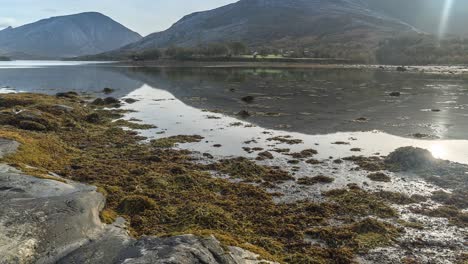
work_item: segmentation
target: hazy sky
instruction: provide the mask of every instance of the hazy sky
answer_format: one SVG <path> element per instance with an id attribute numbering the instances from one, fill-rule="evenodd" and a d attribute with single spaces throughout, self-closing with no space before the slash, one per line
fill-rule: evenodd
<path id="1" fill-rule="evenodd" d="M 183 16 L 196 11 L 201 11 L 215 8 L 238 1 L 236 0 L 0 0 L 0 29 L 9 26 L 16 27 L 28 23 L 34 22 L 40 19 L 55 16 L 65 15 L 89 11 L 97 11 L 109 16 L 133 30 L 138 32 L 143 35 L 166 29 Z"/>

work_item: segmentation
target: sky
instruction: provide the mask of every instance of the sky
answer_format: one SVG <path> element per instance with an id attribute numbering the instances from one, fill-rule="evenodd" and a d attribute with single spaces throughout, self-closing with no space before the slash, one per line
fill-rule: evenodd
<path id="1" fill-rule="evenodd" d="M 25 24 L 34 22 L 40 19 L 83 12 L 93 11 L 100 12 L 110 17 L 129 28 L 145 36 L 151 33 L 161 31 L 166 29 L 185 15 L 198 11 L 202 11 L 216 8 L 231 3 L 236 2 L 236 0 L 0 0 L 0 29 L 10 26 L 16 27 Z"/>

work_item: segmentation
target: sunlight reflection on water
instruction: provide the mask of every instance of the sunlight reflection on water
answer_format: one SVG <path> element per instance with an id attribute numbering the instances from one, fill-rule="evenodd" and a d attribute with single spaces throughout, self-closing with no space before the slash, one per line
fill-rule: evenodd
<path id="1" fill-rule="evenodd" d="M 339 158 L 355 155 L 386 155 L 400 147 L 413 146 L 430 150 L 435 157 L 462 163 L 468 164 L 468 140 L 423 140 L 396 136 L 378 131 L 356 132 L 344 132 L 322 135 L 315 135 L 266 129 L 255 126 L 246 121 L 222 114 L 206 112 L 187 105 L 168 92 L 145 85 L 126 96 L 140 100 L 138 102 L 127 107 L 137 111 L 128 115 L 129 118 L 136 118 L 148 123 L 156 125 L 158 129 L 143 131 L 143 135 L 152 138 L 157 138 L 178 135 L 201 135 L 206 138 L 203 142 L 186 144 L 181 147 L 197 151 L 210 153 L 214 155 L 225 156 L 255 156 L 244 151 L 242 147 L 257 147 L 269 150 L 276 148 L 289 148 L 292 152 L 312 148 L 318 150 L 319 154 L 317 158 L 326 159 L 330 157 Z M 267 140 L 277 136 L 289 136 L 295 139 L 301 139 L 304 143 L 295 145 L 290 145 Z M 222 148 L 214 148 L 214 144 L 221 144 Z M 357 152 L 352 150 L 360 147 L 361 151 Z M 344 142 L 344 144 L 333 144 L 337 142 Z M 242 125 L 231 125 L 240 122 Z M 246 145 L 246 141 L 254 142 Z"/>

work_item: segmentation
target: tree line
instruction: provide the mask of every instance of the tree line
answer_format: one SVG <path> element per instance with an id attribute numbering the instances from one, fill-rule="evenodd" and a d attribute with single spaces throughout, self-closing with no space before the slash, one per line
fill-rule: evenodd
<path id="1" fill-rule="evenodd" d="M 242 42 L 230 42 L 228 43 L 210 43 L 203 45 L 199 45 L 195 47 L 184 47 L 172 46 L 166 49 L 151 49 L 130 55 L 131 59 L 136 60 L 157 60 L 161 58 L 167 58 L 181 60 L 186 60 L 194 58 L 198 58 L 223 57 L 229 57 L 243 55 L 249 52 L 247 45 Z"/>

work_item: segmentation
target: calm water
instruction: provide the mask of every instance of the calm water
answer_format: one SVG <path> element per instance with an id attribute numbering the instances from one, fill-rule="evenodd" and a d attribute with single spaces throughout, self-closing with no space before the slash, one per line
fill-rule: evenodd
<path id="1" fill-rule="evenodd" d="M 0 88 L 4 91 L 53 93 L 72 90 L 103 97 L 102 88 L 110 87 L 116 90 L 112 97 L 139 99 L 137 103 L 124 106 L 139 111 L 128 116 L 157 125 L 158 129 L 142 132 L 152 138 L 183 134 L 198 134 L 207 138 L 203 142 L 182 146 L 195 150 L 222 156 L 242 155 L 255 156 L 244 151 L 243 147 L 258 147 L 268 150 L 274 148 L 290 148 L 293 152 L 313 147 L 319 151 L 318 159 L 336 158 L 359 154 L 377 154 L 384 155 L 399 147 L 411 145 L 429 149 L 439 158 L 468 163 L 468 110 L 468 85 L 464 77 L 452 77 L 418 74 L 405 74 L 372 70 L 346 69 L 270 69 L 224 69 L 220 68 L 172 69 L 117 67 L 105 63 L 101 64 L 77 62 L 0 62 Z M 303 144 L 293 145 L 281 144 L 267 139 L 276 136 L 288 136 L 303 140 Z M 248 111 L 252 116 L 242 119 L 235 114 L 242 110 Z M 415 133 L 427 134 L 430 139 L 420 140 L 413 137 Z M 254 97 L 253 103 L 245 103 L 240 99 L 249 95 Z M 392 97 L 388 94 L 395 91 L 402 93 L 401 97 Z M 351 148 L 362 148 L 360 153 L 352 152 Z M 331 144 L 338 141 L 350 143 L 346 145 Z M 212 147 L 219 143 L 223 147 Z"/>

